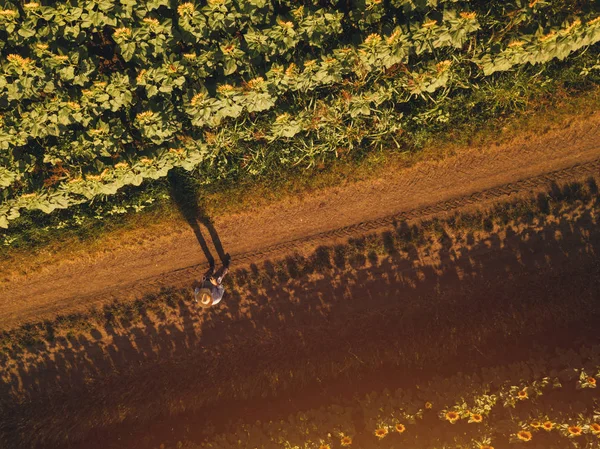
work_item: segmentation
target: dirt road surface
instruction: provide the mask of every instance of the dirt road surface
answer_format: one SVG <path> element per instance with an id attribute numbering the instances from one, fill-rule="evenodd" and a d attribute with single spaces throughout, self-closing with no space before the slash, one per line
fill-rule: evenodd
<path id="1" fill-rule="evenodd" d="M 237 266 L 259 261 L 267 255 L 289 251 L 384 226 L 396 219 L 414 219 L 474 204 L 481 204 L 505 196 L 534 191 L 548 186 L 553 180 L 566 181 L 600 173 L 600 112 L 591 116 L 572 122 L 562 129 L 513 141 L 509 145 L 470 150 L 437 162 L 423 162 L 409 169 L 345 187 L 327 189 L 309 197 L 293 199 L 266 207 L 262 211 L 213 218 L 214 236 L 201 225 L 198 229 L 211 246 L 214 257 L 219 260 L 212 241 L 218 240 Z M 105 255 L 94 255 L 84 260 L 61 261 L 38 272 L 4 281 L 0 285 L 0 330 L 9 329 L 25 322 L 83 310 L 118 298 L 132 298 L 165 286 L 181 287 L 200 277 L 207 260 L 192 229 L 188 226 L 153 240 L 135 250 L 114 251 Z"/>

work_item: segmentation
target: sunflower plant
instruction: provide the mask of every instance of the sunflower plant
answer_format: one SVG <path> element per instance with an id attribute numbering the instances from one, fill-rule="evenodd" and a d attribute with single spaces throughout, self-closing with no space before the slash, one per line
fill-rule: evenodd
<path id="1" fill-rule="evenodd" d="M 600 371 L 594 376 L 588 374 L 585 370 L 581 370 L 577 384 L 577 389 L 588 388 L 596 388 L 597 384 L 597 379 L 600 378 Z"/>
<path id="2" fill-rule="evenodd" d="M 566 58 L 575 51 L 599 41 L 599 20 L 592 12 L 573 14 L 560 6 L 553 6 L 551 18 L 535 33 L 546 7 L 510 2 L 497 9 L 469 2 L 358 1 L 350 11 L 337 2 L 299 5 L 286 0 L 277 7 L 263 0 L 212 0 L 205 2 L 150 0 L 146 2 L 89 0 L 76 4 L 60 1 L 49 4 L 25 2 L 17 8 L 13 3 L 0 0 L 0 136 L 0 183 L 5 189 L 0 206 L 0 227 L 5 227 L 20 214 L 21 207 L 52 210 L 80 203 L 82 188 L 86 198 L 113 193 L 125 185 L 139 185 L 144 178 L 158 176 L 171 166 L 202 170 L 211 165 L 215 170 L 204 179 L 221 179 L 244 170 L 257 175 L 268 171 L 272 160 L 286 166 L 297 164 L 315 165 L 359 147 L 367 149 L 400 146 L 397 137 L 407 123 L 437 124 L 449 119 L 437 104 L 456 90 L 475 90 L 486 77 L 512 68 Z M 61 171 L 99 176 L 107 169 L 122 179 L 108 181 L 107 173 L 101 180 L 68 184 L 76 178 L 55 175 Z M 213 144 L 204 141 L 205 132 L 213 133 L 225 123 L 234 130 Z M 162 156 L 172 145 L 190 147 L 184 159 Z M 112 169 L 125 158 L 131 166 L 131 172 Z M 321 116 L 314 107 L 322 101 L 329 112 Z M 511 27 L 506 27 L 502 11 L 511 11 Z"/>

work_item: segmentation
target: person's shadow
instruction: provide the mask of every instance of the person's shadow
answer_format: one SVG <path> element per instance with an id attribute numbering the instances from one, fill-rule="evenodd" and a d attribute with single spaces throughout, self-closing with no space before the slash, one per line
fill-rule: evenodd
<path id="1" fill-rule="evenodd" d="M 210 276 L 214 270 L 215 266 L 215 260 L 200 227 L 201 223 L 207 230 L 211 240 L 220 260 L 224 267 L 228 266 L 230 259 L 230 255 L 224 251 L 218 234 L 212 222 L 199 202 L 199 185 L 182 169 L 178 168 L 174 168 L 169 171 L 167 178 L 169 183 L 171 197 L 177 207 L 192 229 L 210 266 L 208 271 L 205 276 Z"/>

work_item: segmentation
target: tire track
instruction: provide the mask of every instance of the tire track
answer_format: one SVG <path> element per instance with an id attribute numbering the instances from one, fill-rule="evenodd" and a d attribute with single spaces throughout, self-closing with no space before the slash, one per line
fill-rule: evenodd
<path id="1" fill-rule="evenodd" d="M 232 257 L 232 262 L 242 262 L 251 260 L 259 256 L 269 255 L 282 251 L 289 251 L 297 248 L 301 245 L 337 238 L 354 236 L 380 228 L 391 226 L 396 222 L 420 219 L 436 214 L 448 212 L 476 203 L 524 192 L 524 191 L 545 187 L 556 181 L 565 181 L 590 175 L 600 175 L 600 158 L 591 162 L 583 164 L 576 164 L 570 167 L 534 177 L 521 180 L 461 197 L 439 202 L 432 205 L 399 213 L 370 221 L 362 222 L 334 230 L 308 236 L 274 245 L 263 250 L 245 253 Z"/>

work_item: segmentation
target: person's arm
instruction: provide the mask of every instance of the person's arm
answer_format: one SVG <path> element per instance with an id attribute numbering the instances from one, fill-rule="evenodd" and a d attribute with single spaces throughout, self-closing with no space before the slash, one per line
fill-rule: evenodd
<path id="1" fill-rule="evenodd" d="M 211 293 L 213 300 L 212 306 L 218 304 L 221 300 L 224 294 L 224 287 L 220 285 L 217 285 L 212 288 Z"/>

